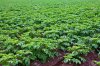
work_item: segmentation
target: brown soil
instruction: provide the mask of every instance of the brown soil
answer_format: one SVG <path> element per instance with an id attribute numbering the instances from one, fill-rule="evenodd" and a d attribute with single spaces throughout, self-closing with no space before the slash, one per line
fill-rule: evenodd
<path id="1" fill-rule="evenodd" d="M 79 65 L 77 65 L 73 63 L 71 64 L 65 63 L 62 61 L 63 59 L 64 54 L 65 56 L 65 52 L 61 51 L 57 51 L 61 54 L 59 56 L 49 59 L 48 61 L 42 64 L 41 62 L 37 60 L 35 61 L 31 61 L 31 62 L 30 66 L 98 66 L 93 62 L 96 61 L 100 61 L 99 57 L 98 59 L 98 54 L 93 51 L 89 53 L 85 56 L 83 56 L 87 61 Z M 2 66 L 1 63 L 0 66 Z"/>
<path id="2" fill-rule="evenodd" d="M 98 57 L 97 53 L 93 52 L 95 51 L 91 52 L 85 56 L 83 56 L 87 61 L 79 65 L 77 65 L 73 63 L 72 64 L 64 63 L 63 63 L 62 59 L 63 61 L 63 55 L 64 57 L 65 53 L 60 51 L 60 54 L 62 54 L 57 57 L 55 57 L 46 62 L 47 63 L 42 64 L 41 62 L 37 61 L 32 62 L 30 65 L 31 66 L 98 66 L 94 63 L 94 59 L 96 61 L 100 61 L 100 59 Z"/>

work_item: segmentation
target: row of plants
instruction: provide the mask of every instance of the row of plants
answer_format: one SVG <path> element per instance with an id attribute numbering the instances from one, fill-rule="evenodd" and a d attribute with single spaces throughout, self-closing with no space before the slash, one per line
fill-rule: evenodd
<path id="1" fill-rule="evenodd" d="M 35 3 L 34 2 L 33 0 L 27 7 L 23 6 L 24 4 L 19 7 L 12 4 L 8 9 L 4 9 L 4 5 L 0 10 L 0 64 L 8 66 L 10 65 L 17 66 L 29 66 L 31 60 L 33 61 L 38 60 L 44 63 L 50 58 L 56 56 L 60 55 L 59 54 L 56 50 L 61 50 L 65 52 L 66 53 L 63 60 L 66 63 L 72 63 L 81 64 L 81 63 L 86 61 L 86 60 L 83 56 L 83 55 L 87 55 L 89 52 L 96 51 L 98 54 L 99 56 L 100 52 L 100 14 L 99 1 L 97 1 L 91 0 L 87 5 L 87 1 L 83 1 L 80 3 L 81 1 L 77 1 L 71 0 L 73 1 L 67 1 L 70 2 L 67 6 L 65 2 L 64 3 L 65 0 L 60 3 L 57 0 L 56 2 L 58 3 L 53 3 L 53 2 L 49 4 L 47 3 L 50 1 L 46 1 L 47 4 L 41 5 L 31 5 Z M 22 2 L 24 2 L 26 5 L 26 1 L 22 0 Z M 18 3 L 21 3 L 21 1 L 18 0 Z M 12 3 L 16 2 L 11 0 Z M 75 3 L 78 2 L 81 4 L 79 4 Z M 95 3 L 93 5 L 92 1 Z M 42 4 L 45 2 L 44 0 Z M 30 2 L 30 1 L 31 0 L 27 1 Z M 47 5 L 48 4 L 48 6 L 44 6 Z"/>

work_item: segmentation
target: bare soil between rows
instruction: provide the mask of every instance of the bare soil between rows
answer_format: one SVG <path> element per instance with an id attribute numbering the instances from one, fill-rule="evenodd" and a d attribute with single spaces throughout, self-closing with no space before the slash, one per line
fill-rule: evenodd
<path id="1" fill-rule="evenodd" d="M 93 51 L 89 53 L 85 56 L 83 56 L 87 61 L 81 64 L 77 64 L 73 63 L 72 64 L 64 63 L 63 61 L 63 57 L 65 54 L 65 52 L 61 51 L 59 51 L 60 55 L 56 57 L 50 59 L 46 62 L 45 63 L 41 63 L 41 62 L 37 60 L 35 61 L 31 61 L 30 66 L 98 66 L 93 62 L 96 61 L 100 61 L 100 58 L 99 58 L 97 53 Z M 4 66 L 2 65 L 0 64 L 0 66 Z"/>
<path id="2" fill-rule="evenodd" d="M 93 51 L 89 53 L 85 56 L 83 56 L 87 61 L 81 64 L 77 64 L 71 63 L 73 64 L 64 63 L 63 61 L 63 57 L 65 54 L 65 52 L 60 52 L 62 51 L 58 52 L 61 54 L 57 57 L 51 58 L 50 60 L 43 64 L 39 61 L 38 60 L 33 62 L 31 60 L 31 62 L 30 66 L 98 66 L 93 62 L 96 61 L 100 61 L 100 60 L 97 53 Z"/>

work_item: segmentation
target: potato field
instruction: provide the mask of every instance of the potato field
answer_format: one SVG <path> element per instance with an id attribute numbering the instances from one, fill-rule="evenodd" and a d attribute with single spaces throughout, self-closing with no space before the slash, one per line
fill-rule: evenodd
<path id="1" fill-rule="evenodd" d="M 32 62 L 38 61 L 43 65 L 41 65 L 39 66 L 53 66 L 55 65 L 44 65 L 50 58 L 59 57 L 62 53 L 63 52 L 64 54 L 61 60 L 61 62 L 65 63 L 66 64 L 76 64 L 72 66 L 80 66 L 80 64 L 87 62 L 87 59 L 84 57 L 86 56 L 90 53 L 94 52 L 98 57 L 97 57 L 99 60 L 96 60 L 94 59 L 90 61 L 94 63 L 94 65 L 94 66 L 98 66 L 96 65 L 100 66 L 100 21 L 100 0 L 0 0 L 0 62 L 1 66 L 38 66 L 38 65 L 32 65 Z M 94 54 L 91 54 L 87 57 L 89 57 Z M 60 66 L 62 65 L 57 64 L 56 66 Z M 89 66 L 93 66 L 93 65 L 86 65 Z"/>

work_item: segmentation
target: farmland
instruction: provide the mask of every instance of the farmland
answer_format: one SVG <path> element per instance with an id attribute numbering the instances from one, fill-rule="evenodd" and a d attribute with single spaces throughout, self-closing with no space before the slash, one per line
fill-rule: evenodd
<path id="1" fill-rule="evenodd" d="M 19 66 L 29 66 L 30 64 L 30 60 L 35 61 L 35 60 L 39 60 L 41 63 L 45 63 L 48 59 L 57 56 L 59 56 L 59 52 L 56 51 L 58 50 L 62 51 L 66 53 L 63 57 L 63 60 L 61 60 L 65 63 L 70 63 L 81 64 L 82 62 L 86 62 L 86 59 L 81 55 L 86 55 L 90 52 L 95 51 L 98 55 L 99 57 L 100 53 L 100 0 L 0 0 L 0 64 L 7 66 L 11 65 L 10 64 L 14 66 L 18 65 Z"/>

